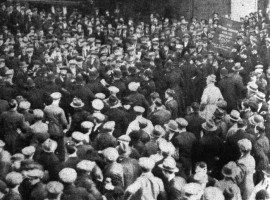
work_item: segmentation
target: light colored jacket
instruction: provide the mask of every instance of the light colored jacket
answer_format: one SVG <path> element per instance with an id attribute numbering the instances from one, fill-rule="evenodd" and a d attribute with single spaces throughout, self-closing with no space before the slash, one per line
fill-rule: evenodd
<path id="1" fill-rule="evenodd" d="M 215 112 L 216 108 L 216 102 L 217 104 L 218 100 L 223 99 L 223 97 L 219 88 L 217 87 L 212 83 L 211 83 L 207 85 L 203 92 L 201 99 L 201 104 L 203 104 L 205 105 L 205 109 L 204 110 L 200 115 L 206 119 L 211 119 L 214 112 Z"/>
<path id="2" fill-rule="evenodd" d="M 157 200 L 157 198 L 160 194 L 161 195 L 161 199 L 165 200 L 168 198 L 167 197 L 162 180 L 156 177 L 150 172 L 151 173 L 143 173 L 140 177 L 136 179 L 136 181 L 127 188 L 124 196 L 124 200 L 130 199 L 143 200 Z M 136 198 L 134 198 L 134 195 L 136 195 Z"/>

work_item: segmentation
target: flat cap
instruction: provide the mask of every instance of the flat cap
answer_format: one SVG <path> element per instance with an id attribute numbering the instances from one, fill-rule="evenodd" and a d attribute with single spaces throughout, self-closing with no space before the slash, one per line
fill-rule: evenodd
<path id="1" fill-rule="evenodd" d="M 139 159 L 139 164 L 141 167 L 142 168 L 147 170 L 151 170 L 153 169 L 155 165 L 155 161 L 152 159 L 147 157 L 143 157 Z"/>
<path id="2" fill-rule="evenodd" d="M 5 180 L 8 186 L 15 186 L 21 184 L 23 180 L 22 174 L 17 172 L 11 172 L 7 174 L 5 178 Z"/>
<path id="3" fill-rule="evenodd" d="M 61 98 L 62 97 L 61 93 L 57 92 L 55 92 L 50 95 L 53 100 L 57 100 Z"/>
<path id="4" fill-rule="evenodd" d="M 98 99 L 94 99 L 92 102 L 92 106 L 94 109 L 99 111 L 103 109 L 104 107 L 104 102 L 102 100 Z"/>
<path id="5" fill-rule="evenodd" d="M 84 171 L 91 172 L 95 166 L 95 162 L 94 162 L 87 160 L 83 160 L 79 162 L 76 167 L 78 170 L 82 170 Z"/>
<path id="6" fill-rule="evenodd" d="M 59 194 L 63 191 L 64 187 L 62 183 L 57 181 L 49 181 L 51 182 L 47 183 L 46 187 L 47 191 L 51 194 Z"/>
<path id="7" fill-rule="evenodd" d="M 72 168 L 66 168 L 62 169 L 59 173 L 59 177 L 62 182 L 67 183 L 73 183 L 77 178 L 77 172 Z"/>
<path id="8" fill-rule="evenodd" d="M 105 149 L 102 151 L 103 156 L 108 160 L 112 162 L 117 160 L 119 156 L 119 154 L 116 148 L 110 147 Z"/>
<path id="9" fill-rule="evenodd" d="M 184 118 L 178 118 L 174 120 L 177 122 L 177 123 L 179 127 L 187 127 L 188 125 L 187 119 L 186 121 Z"/>
<path id="10" fill-rule="evenodd" d="M 22 153 L 26 156 L 30 156 L 34 154 L 36 150 L 37 149 L 33 146 L 28 146 L 22 149 Z"/>

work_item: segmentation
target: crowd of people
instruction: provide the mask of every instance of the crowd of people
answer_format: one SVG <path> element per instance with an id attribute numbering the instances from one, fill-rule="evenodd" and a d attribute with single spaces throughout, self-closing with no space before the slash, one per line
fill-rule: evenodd
<path id="1" fill-rule="evenodd" d="M 154 13 L 143 20 L 131 17 L 125 18 L 118 9 L 113 11 L 94 9 L 88 12 L 73 8 L 51 6 L 51 10 L 42 10 L 20 3 L 3 2 L 0 11 L 0 199 L 5 200 L 153 200 L 270 200 L 270 171 L 269 160 L 270 114 L 268 101 L 270 93 L 270 39 L 268 25 L 268 16 L 260 10 L 241 19 L 241 28 L 231 52 L 222 53 L 213 48 L 212 42 L 221 17 L 215 12 L 211 18 L 199 20 L 195 17 L 187 21 L 186 17 L 168 19 Z"/>

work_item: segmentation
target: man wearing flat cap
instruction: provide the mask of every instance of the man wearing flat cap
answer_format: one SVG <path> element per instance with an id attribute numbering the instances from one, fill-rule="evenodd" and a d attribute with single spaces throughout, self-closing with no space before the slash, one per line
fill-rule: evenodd
<path id="1" fill-rule="evenodd" d="M 20 193 L 18 192 L 18 188 L 22 182 L 23 181 L 23 177 L 21 173 L 15 172 L 9 172 L 5 178 L 7 185 L 9 189 L 9 192 L 6 194 L 5 195 L 3 199 L 18 199 L 18 200 L 22 199 L 22 197 Z"/>
<path id="2" fill-rule="evenodd" d="M 141 106 L 145 108 L 146 109 L 148 109 L 149 105 L 144 95 L 138 92 L 139 86 L 140 88 L 140 83 L 138 82 L 131 82 L 128 84 L 128 88 L 130 91 L 130 95 L 128 95 L 125 99 L 129 101 L 132 106 Z"/>
<path id="3" fill-rule="evenodd" d="M 82 199 L 93 200 L 95 199 L 92 195 L 88 193 L 86 189 L 77 187 L 74 184 L 77 178 L 77 172 L 74 170 L 76 169 L 68 168 L 63 168 L 59 173 L 59 178 L 62 183 L 64 186 L 63 192 L 61 196 L 61 199 L 63 200 L 74 199 Z"/>
<path id="4" fill-rule="evenodd" d="M 101 195 L 100 191 L 97 189 L 96 184 L 90 177 L 92 176 L 92 172 L 93 172 L 96 165 L 96 163 L 88 160 L 81 160 L 77 165 L 77 171 L 78 175 L 76 180 L 75 183 L 76 186 L 79 187 L 85 188 L 87 191 L 97 199 L 103 198 L 101 196 Z"/>
<path id="5" fill-rule="evenodd" d="M 45 199 L 47 195 L 46 187 L 47 186 L 43 184 L 41 180 L 44 176 L 44 171 L 43 171 L 40 169 L 32 169 L 27 172 L 27 177 L 22 183 L 19 188 L 19 190 L 24 200 L 25 199 L 31 199 L 36 200 L 41 199 Z M 28 184 L 27 182 L 28 180 Z"/>
<path id="6" fill-rule="evenodd" d="M 109 120 L 115 121 L 115 126 L 114 137 L 118 138 L 120 136 L 126 133 L 129 123 L 128 116 L 129 118 L 129 113 L 124 109 L 122 108 L 120 100 L 115 96 L 111 95 L 108 100 L 109 107 L 107 111 L 104 113 L 107 117 L 108 115 L 108 120 Z"/>
<path id="7" fill-rule="evenodd" d="M 191 172 L 192 166 L 192 159 L 193 147 L 197 141 L 197 139 L 193 133 L 189 132 L 187 132 L 186 127 L 188 126 L 188 122 L 183 118 L 178 118 L 175 120 L 178 125 L 178 134 L 172 141 L 173 145 L 175 146 L 176 150 L 179 155 L 179 159 L 183 165 L 186 175 L 189 176 Z"/>

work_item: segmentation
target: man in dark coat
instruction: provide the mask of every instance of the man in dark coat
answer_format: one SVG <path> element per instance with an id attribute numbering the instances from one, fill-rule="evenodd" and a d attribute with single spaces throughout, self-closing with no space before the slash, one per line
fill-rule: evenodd
<path id="1" fill-rule="evenodd" d="M 131 94 L 125 98 L 127 99 L 125 100 L 128 100 L 132 106 L 141 106 L 143 107 L 147 110 L 149 106 L 149 104 L 146 99 L 145 96 L 137 91 L 140 86 L 140 83 L 134 82 L 130 82 L 132 83 L 129 83 L 128 87 L 131 92 Z"/>
<path id="2" fill-rule="evenodd" d="M 108 118 L 109 121 L 115 121 L 115 129 L 114 134 L 113 136 L 117 138 L 126 133 L 127 128 L 129 124 L 128 117 L 126 116 L 130 115 L 123 109 L 121 109 L 121 105 L 120 102 L 117 97 L 116 97 L 112 95 L 109 98 L 108 103 L 110 107 L 106 113 L 104 113 Z"/>
<path id="3" fill-rule="evenodd" d="M 113 121 L 108 121 L 103 125 L 102 129 L 93 142 L 93 147 L 97 150 L 103 150 L 109 147 L 116 147 L 117 145 L 117 140 L 113 135 L 113 134 L 115 127 L 115 122 Z"/>
<path id="4" fill-rule="evenodd" d="M 23 199 L 35 200 L 44 199 L 47 197 L 47 192 L 46 187 L 41 181 L 44 175 L 44 172 L 40 169 L 33 169 L 32 171 L 31 169 L 27 175 L 27 178 L 23 181 L 19 188 L 20 194 L 22 195 Z"/>
<path id="5" fill-rule="evenodd" d="M 76 83 L 73 87 L 71 93 L 72 96 L 75 97 L 80 98 L 85 104 L 85 110 L 90 111 L 91 109 L 91 102 L 94 98 L 94 95 L 92 91 L 87 87 L 85 87 L 84 82 L 83 76 L 80 73 L 76 78 Z"/>
<path id="6" fill-rule="evenodd" d="M 227 103 L 227 112 L 230 113 L 232 109 L 233 110 L 236 110 L 237 108 L 237 103 L 241 95 L 239 95 L 239 86 L 235 80 L 233 79 L 233 75 L 228 73 L 228 69 L 224 68 L 220 70 L 220 73 L 221 79 L 218 85 L 222 94 L 222 95 Z"/>
<path id="7" fill-rule="evenodd" d="M 192 112 L 185 117 L 188 123 L 187 130 L 195 135 L 197 139 L 200 139 L 201 137 L 202 126 L 201 126 L 205 121 L 205 119 L 200 116 L 199 113 L 199 109 L 200 107 L 198 103 L 197 102 L 193 102 L 191 106 Z"/>
<path id="8" fill-rule="evenodd" d="M 96 200 L 102 199 L 101 193 L 100 192 L 97 188 L 96 185 L 91 178 L 91 173 L 94 168 L 95 164 L 96 163 L 88 160 L 81 160 L 77 165 L 77 170 L 78 176 L 75 182 L 75 184 L 77 187 L 81 187 L 86 189 L 88 193 L 89 193 L 94 196 Z"/>
<path id="9" fill-rule="evenodd" d="M 209 120 L 202 124 L 204 134 L 203 136 L 198 143 L 194 145 L 194 160 L 195 162 L 200 161 L 205 161 L 211 174 L 214 177 L 219 174 L 220 170 L 221 169 L 217 169 L 219 160 L 221 155 L 222 155 L 223 149 L 223 141 L 216 135 L 217 128 L 213 121 L 214 120 Z"/>
<path id="10" fill-rule="evenodd" d="M 42 145 L 42 150 L 35 160 L 43 166 L 45 170 L 47 170 L 49 174 L 50 180 L 58 180 L 58 173 L 60 170 L 60 162 L 58 158 L 55 154 L 55 151 L 57 147 L 57 142 L 50 139 L 47 139 Z"/>
<path id="11" fill-rule="evenodd" d="M 63 194 L 61 196 L 61 200 L 70 200 L 74 199 L 79 200 L 94 200 L 96 199 L 92 196 L 94 195 L 89 194 L 85 188 L 77 187 L 76 187 L 74 183 L 77 178 L 77 173 L 74 169 L 70 168 L 63 168 L 59 173 L 59 177 L 64 186 Z"/>
<path id="12" fill-rule="evenodd" d="M 81 131 L 81 123 L 85 121 L 91 121 L 93 120 L 91 115 L 90 112 L 84 110 L 84 102 L 82 102 L 82 100 L 75 97 L 71 103 L 70 105 L 74 110 L 75 113 L 72 116 L 71 124 L 69 130 L 66 132 L 66 136 L 69 137 L 70 137 L 73 132 L 76 131 Z"/>
<path id="13" fill-rule="evenodd" d="M 12 99 L 9 103 L 9 111 L 3 112 L 0 116 L 0 127 L 2 127 L 2 132 L 0 137 L 6 142 L 6 149 L 12 154 L 16 153 L 18 149 L 17 150 L 17 145 L 18 137 L 19 139 L 21 133 L 17 131 L 20 130 L 20 132 L 25 131 L 27 131 L 29 127 L 25 121 L 25 119 L 23 115 L 17 112 L 17 108 L 18 104 L 17 104 L 16 100 Z"/>
<path id="14" fill-rule="evenodd" d="M 177 136 L 172 140 L 172 144 L 175 146 L 176 150 L 179 154 L 179 160 L 183 165 L 184 170 L 187 176 L 189 176 L 191 172 L 192 166 L 192 158 L 193 148 L 196 141 L 197 140 L 194 134 L 190 132 L 187 132 L 186 127 L 188 126 L 188 122 L 183 118 L 177 118 L 176 121 L 178 125 L 179 132 L 178 136 Z"/>

